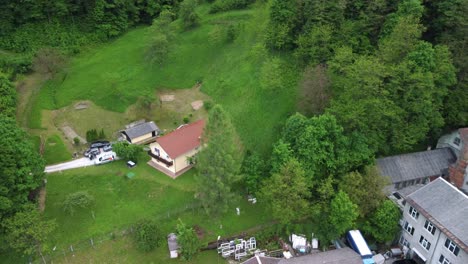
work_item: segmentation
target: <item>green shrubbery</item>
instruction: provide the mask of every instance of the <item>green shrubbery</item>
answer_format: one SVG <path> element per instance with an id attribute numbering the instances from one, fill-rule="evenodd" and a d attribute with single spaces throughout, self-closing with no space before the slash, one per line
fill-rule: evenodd
<path id="1" fill-rule="evenodd" d="M 230 10 L 241 9 L 247 8 L 248 6 L 249 5 L 255 2 L 255 0 L 216 0 L 212 5 L 209 12 L 211 13 L 215 13 L 222 12 Z"/>
<path id="2" fill-rule="evenodd" d="M 136 224 L 133 237 L 137 245 L 137 248 L 143 251 L 147 252 L 151 251 L 160 245 L 163 238 L 162 232 L 159 227 L 157 223 L 153 220 L 141 220 Z"/>
<path id="3" fill-rule="evenodd" d="M 63 200 L 62 207 L 63 211 L 67 213 L 68 214 L 73 215 L 76 211 L 78 209 L 82 209 L 90 207 L 94 202 L 95 198 L 86 191 L 77 191 L 79 192 L 72 193 L 68 195 L 64 201 Z"/>

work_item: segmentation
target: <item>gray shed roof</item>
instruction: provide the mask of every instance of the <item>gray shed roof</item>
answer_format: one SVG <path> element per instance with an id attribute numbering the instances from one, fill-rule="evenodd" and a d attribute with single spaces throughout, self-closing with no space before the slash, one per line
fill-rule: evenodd
<path id="1" fill-rule="evenodd" d="M 312 263 L 329 264 L 361 264 L 363 263 L 361 258 L 356 252 L 349 248 L 345 247 L 340 249 L 332 250 L 324 252 L 316 253 L 294 258 L 288 259 L 282 259 L 278 264 L 308 264 Z"/>
<path id="2" fill-rule="evenodd" d="M 170 233 L 168 236 L 168 245 L 169 251 L 171 251 L 179 249 L 179 246 L 177 242 L 177 237 L 174 233 Z"/>
<path id="3" fill-rule="evenodd" d="M 124 133 L 131 139 L 133 139 L 142 136 L 146 134 L 151 133 L 154 131 L 159 131 L 159 129 L 153 121 L 148 122 L 144 123 L 132 127 L 122 131 Z"/>
<path id="4" fill-rule="evenodd" d="M 439 178 L 435 180 L 409 195 L 405 200 L 423 215 L 438 228 L 466 252 L 468 252 L 468 196 L 463 193 L 442 178 Z"/>
<path id="5" fill-rule="evenodd" d="M 441 149 L 412 153 L 394 156 L 377 159 L 377 166 L 383 176 L 389 176 L 394 183 L 428 177 L 441 175 L 446 172 L 450 164 L 453 164 L 456 160 L 456 158 L 452 151 L 448 148 L 441 148 Z"/>
<path id="6" fill-rule="evenodd" d="M 277 264 L 281 260 L 280 258 L 276 258 L 263 256 L 254 256 L 244 262 L 241 263 L 243 264 Z"/>

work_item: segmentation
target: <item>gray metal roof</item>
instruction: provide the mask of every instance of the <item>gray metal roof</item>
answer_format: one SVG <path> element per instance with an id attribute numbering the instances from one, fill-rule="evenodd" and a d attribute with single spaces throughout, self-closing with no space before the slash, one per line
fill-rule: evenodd
<path id="1" fill-rule="evenodd" d="M 243 264 L 277 264 L 282 259 L 278 258 L 269 257 L 261 256 L 254 256 L 244 262 L 241 263 Z"/>
<path id="2" fill-rule="evenodd" d="M 142 136 L 146 134 L 151 133 L 154 131 L 159 131 L 159 129 L 153 121 L 148 122 L 144 123 L 132 127 L 127 129 L 123 131 L 126 135 L 132 139 Z"/>
<path id="3" fill-rule="evenodd" d="M 169 251 L 173 251 L 179 249 L 179 246 L 177 242 L 177 237 L 174 233 L 170 233 L 168 236 L 168 245 Z"/>
<path id="4" fill-rule="evenodd" d="M 389 176 L 394 183 L 433 176 L 439 176 L 446 172 L 450 164 L 453 164 L 456 160 L 456 158 L 452 151 L 448 148 L 442 148 L 433 150 L 406 154 L 388 157 L 377 159 L 377 166 L 383 176 Z"/>
<path id="5" fill-rule="evenodd" d="M 409 195 L 405 200 L 423 215 L 466 252 L 468 252 L 468 196 L 463 193 L 442 178 L 439 178 L 435 180 Z"/>
<path id="6" fill-rule="evenodd" d="M 343 248 L 334 250 L 306 255 L 289 259 L 282 259 L 278 264 L 308 264 L 312 263 L 329 264 L 363 264 L 361 257 L 355 252 L 351 249 L 347 247 Z"/>

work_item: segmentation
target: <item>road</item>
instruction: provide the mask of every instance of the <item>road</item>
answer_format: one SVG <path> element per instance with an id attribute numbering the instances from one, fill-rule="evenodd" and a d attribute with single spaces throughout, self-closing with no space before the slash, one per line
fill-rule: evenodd
<path id="1" fill-rule="evenodd" d="M 89 158 L 84 157 L 79 159 L 78 159 L 67 162 L 54 165 L 47 166 L 45 167 L 45 171 L 46 173 L 50 173 L 65 170 L 77 168 L 90 166 L 94 165 L 94 161 L 90 160 L 89 159 Z"/>

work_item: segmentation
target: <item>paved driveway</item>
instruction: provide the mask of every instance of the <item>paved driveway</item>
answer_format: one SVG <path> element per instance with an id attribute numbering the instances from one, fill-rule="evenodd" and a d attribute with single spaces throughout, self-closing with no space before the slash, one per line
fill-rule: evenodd
<path id="1" fill-rule="evenodd" d="M 47 166 L 45 167 L 45 171 L 46 173 L 50 173 L 65 170 L 77 168 L 90 166 L 94 165 L 94 161 L 93 160 L 89 160 L 89 158 L 84 157 L 79 159 L 78 159 L 67 162 L 54 165 Z"/>

